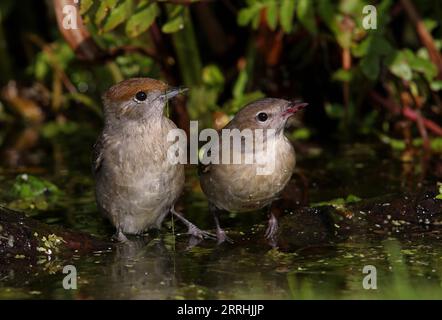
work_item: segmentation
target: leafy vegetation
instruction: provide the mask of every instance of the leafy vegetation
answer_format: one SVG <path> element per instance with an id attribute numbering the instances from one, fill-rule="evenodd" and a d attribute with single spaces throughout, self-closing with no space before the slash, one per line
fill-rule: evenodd
<path id="1" fill-rule="evenodd" d="M 311 205 L 312 207 L 329 205 L 332 206 L 339 208 L 341 208 L 348 204 L 359 202 L 362 199 L 357 196 L 352 194 L 350 194 L 345 198 L 338 198 L 327 201 L 319 202 L 320 203 L 315 203 Z"/>
<path id="2" fill-rule="evenodd" d="M 52 205 L 56 204 L 64 193 L 55 185 L 48 181 L 38 177 L 26 174 L 21 174 L 17 176 L 7 197 L 13 200 L 7 205 L 11 208 L 25 210 L 40 210 L 45 211 Z"/>
<path id="3" fill-rule="evenodd" d="M 75 122 L 83 122 L 90 118 L 99 127 L 101 93 L 113 83 L 129 77 L 144 76 L 163 79 L 174 85 L 183 85 L 191 88 L 186 102 L 179 100 L 171 108 L 172 117 L 183 127 L 188 118 L 203 120 L 204 126 L 221 126 L 244 104 L 264 96 L 302 98 L 310 103 L 306 123 L 312 128 L 307 138 L 323 137 L 324 131 L 369 136 L 401 141 L 408 148 L 417 146 L 406 141 L 409 136 L 423 140 L 418 147 L 440 151 L 433 139 L 442 135 L 440 103 L 442 84 L 442 48 L 441 5 L 437 0 L 412 3 L 408 0 L 350 1 L 270 0 L 216 1 L 82 0 L 78 8 L 78 30 L 66 30 L 57 26 L 54 11 L 58 14 L 58 26 L 66 19 L 56 2 L 36 3 L 29 1 L 19 5 L 11 0 L 5 0 L 0 7 L 2 26 L 0 40 L 5 73 L 0 78 L 3 87 L 0 121 L 60 122 L 67 118 Z M 38 84 L 46 99 L 38 99 L 31 93 L 24 103 L 15 97 L 24 90 L 34 90 Z M 364 20 L 371 19 L 367 5 L 375 5 L 377 17 L 374 30 L 364 26 Z M 16 17 L 23 12 L 22 6 L 40 16 L 17 21 Z M 10 29 L 22 35 L 18 44 L 13 44 Z M 27 80 L 31 87 L 21 88 L 22 80 Z M 398 123 L 408 123 L 406 129 L 398 128 Z M 300 131 L 303 138 L 307 131 Z"/>
<path id="4" fill-rule="evenodd" d="M 436 197 L 436 199 L 442 200 L 442 183 L 438 183 L 439 189 L 438 188 L 439 193 Z"/>

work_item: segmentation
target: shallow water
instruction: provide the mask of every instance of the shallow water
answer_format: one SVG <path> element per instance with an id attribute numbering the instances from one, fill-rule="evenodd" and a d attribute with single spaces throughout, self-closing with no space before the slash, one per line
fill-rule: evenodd
<path id="1" fill-rule="evenodd" d="M 340 241 L 311 245 L 306 241 L 303 246 L 280 251 L 261 241 L 267 218 L 263 212 L 238 215 L 233 214 L 222 216 L 222 222 L 236 243 L 219 245 L 208 239 L 191 248 L 184 227 L 167 217 L 161 233 L 142 238 L 132 238 L 128 244 L 119 245 L 113 250 L 59 260 L 42 256 L 37 266 L 24 270 L 14 270 L 0 280 L 0 298 L 113 299 L 121 298 L 142 299 L 280 299 L 355 298 L 442 298 L 442 247 L 439 228 L 407 234 L 394 233 L 378 236 L 374 233 L 359 233 Z M 295 174 L 288 193 L 296 205 L 284 208 L 287 213 L 295 211 L 296 207 L 352 195 L 364 199 L 402 192 L 412 192 L 424 184 L 435 184 L 437 180 L 420 162 L 404 164 L 385 146 L 366 144 L 324 148 L 321 152 L 301 152 Z M 105 239 L 112 235 L 113 229 L 96 211 L 93 194 L 93 182 L 89 173 L 88 156 L 78 156 L 78 150 L 69 147 L 69 137 L 62 143 L 54 142 L 45 152 L 39 165 L 12 170 L 4 166 L 0 172 L 1 189 L 0 201 L 10 206 L 24 208 L 29 215 L 42 221 L 89 233 Z M 57 185 L 64 192 L 44 209 L 31 209 L 13 199 L 9 192 L 17 174 L 25 172 L 45 178 Z M 189 168 L 185 194 L 179 206 L 187 217 L 203 228 L 212 229 L 213 223 L 193 168 Z M 78 277 L 78 290 L 65 290 L 62 286 L 62 267 L 68 264 L 76 266 Z M 362 270 L 368 264 L 377 268 L 377 290 L 365 290 L 362 285 L 365 275 Z M 93 143 L 89 136 L 83 143 Z"/>

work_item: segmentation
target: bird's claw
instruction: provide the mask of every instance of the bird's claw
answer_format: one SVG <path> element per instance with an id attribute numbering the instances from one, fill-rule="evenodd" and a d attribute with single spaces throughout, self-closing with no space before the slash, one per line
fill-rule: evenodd
<path id="1" fill-rule="evenodd" d="M 278 223 L 277 219 L 273 216 L 272 216 L 269 221 L 269 223 L 265 233 L 265 237 L 269 242 L 272 247 L 276 247 L 277 245 L 277 237 L 276 237 L 278 229 Z"/>
<path id="2" fill-rule="evenodd" d="M 268 239 L 274 238 L 276 234 L 277 230 L 277 228 L 272 227 L 274 226 L 269 225 L 265 233 L 265 238 Z"/>
<path id="3" fill-rule="evenodd" d="M 224 243 L 222 242 L 227 242 L 231 244 L 235 243 L 234 242 L 232 239 L 227 236 L 225 231 L 221 229 L 219 229 L 218 231 L 217 229 L 217 234 L 216 236 L 218 245 Z"/>
<path id="4" fill-rule="evenodd" d="M 203 240 L 204 239 L 216 239 L 217 237 L 211 233 L 208 232 L 200 229 L 194 225 L 190 225 L 188 230 L 188 234 L 195 238 Z"/>
<path id="5" fill-rule="evenodd" d="M 117 230 L 117 232 L 112 236 L 112 240 L 113 240 L 120 243 L 125 243 L 129 241 L 122 231 L 121 230 Z"/>

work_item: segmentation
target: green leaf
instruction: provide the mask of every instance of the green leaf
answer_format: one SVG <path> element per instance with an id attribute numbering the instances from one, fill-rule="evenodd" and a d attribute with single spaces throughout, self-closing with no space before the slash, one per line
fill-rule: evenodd
<path id="1" fill-rule="evenodd" d="M 429 33 L 432 33 L 435 28 L 437 28 L 438 24 L 438 22 L 436 20 L 427 18 L 428 19 L 424 19 L 424 24 Z"/>
<path id="2" fill-rule="evenodd" d="M 61 193 L 57 186 L 46 180 L 33 176 L 26 174 L 22 174 L 17 176 L 14 184 L 12 190 L 13 195 L 17 197 L 27 199 L 31 198 L 35 198 L 41 195 L 57 194 Z"/>
<path id="3" fill-rule="evenodd" d="M 55 122 L 49 122 L 44 125 L 41 129 L 41 134 L 46 138 L 50 139 L 64 134 L 67 135 L 75 133 L 78 129 L 79 125 L 75 122 L 68 121 L 68 122 L 62 124 Z M 80 95 L 82 94 L 77 94 Z"/>
<path id="4" fill-rule="evenodd" d="M 124 2 L 117 7 L 111 11 L 110 15 L 107 18 L 104 24 L 102 31 L 104 32 L 108 32 L 114 29 L 125 21 L 130 15 L 132 7 L 132 0 L 125 0 Z"/>
<path id="5" fill-rule="evenodd" d="M 344 108 L 343 106 L 339 104 L 335 104 L 327 103 L 325 106 L 325 110 L 327 115 L 331 118 L 336 119 L 342 119 L 344 116 Z"/>
<path id="6" fill-rule="evenodd" d="M 438 72 L 437 68 L 431 61 L 424 59 L 421 58 L 412 54 L 412 55 L 409 59 L 410 67 L 415 71 L 423 73 L 426 79 L 430 82 L 436 77 Z"/>
<path id="7" fill-rule="evenodd" d="M 361 57 L 360 66 L 361 70 L 366 77 L 372 80 L 376 80 L 379 75 L 380 70 L 381 58 L 390 54 L 393 52 L 393 48 L 387 40 L 382 36 L 378 34 L 374 34 L 369 36 L 354 48 L 352 52 L 355 57 Z"/>
<path id="8" fill-rule="evenodd" d="M 169 16 L 169 21 L 165 24 L 163 25 L 162 30 L 165 33 L 174 33 L 184 28 L 184 7 L 182 6 L 176 6 L 170 11 Z"/>
<path id="9" fill-rule="evenodd" d="M 423 59 L 429 60 L 430 58 L 428 51 L 425 47 L 421 47 L 423 48 L 418 49 L 416 53 L 417 56 Z"/>
<path id="10" fill-rule="evenodd" d="M 278 20 L 277 19 L 277 3 L 278 2 L 271 0 L 267 2 L 266 12 L 266 16 L 268 25 L 271 30 L 275 30 L 276 29 Z"/>
<path id="11" fill-rule="evenodd" d="M 252 27 L 255 31 L 259 26 L 259 24 L 261 20 L 261 16 L 259 13 L 255 15 L 252 21 Z"/>
<path id="12" fill-rule="evenodd" d="M 393 2 L 392 0 L 383 0 L 376 6 L 377 8 L 378 26 L 377 26 L 379 31 L 383 33 L 386 29 L 387 31 L 387 26 L 391 19 L 391 15 L 390 13 Z"/>
<path id="13" fill-rule="evenodd" d="M 80 3 L 80 15 L 83 15 L 88 12 L 90 8 L 91 8 L 93 4 L 93 0 L 82 0 Z"/>
<path id="14" fill-rule="evenodd" d="M 350 48 L 352 44 L 352 31 L 351 33 L 348 29 L 347 31 L 339 31 L 336 35 L 336 39 L 341 48 Z"/>
<path id="15" fill-rule="evenodd" d="M 245 93 L 238 97 L 236 97 L 229 103 L 228 108 L 228 113 L 233 114 L 240 110 L 243 106 L 248 104 L 253 101 L 255 101 L 265 96 L 262 92 L 258 91 L 253 91 L 255 92 Z"/>
<path id="16" fill-rule="evenodd" d="M 435 91 L 439 91 L 442 90 L 442 80 L 435 80 L 430 83 L 431 90 Z"/>
<path id="17" fill-rule="evenodd" d="M 280 23 L 284 32 L 289 33 L 292 31 L 293 27 L 293 18 L 295 13 L 296 7 L 296 0 L 282 0 L 282 2 L 280 8 Z"/>
<path id="18" fill-rule="evenodd" d="M 346 203 L 353 203 L 358 202 L 362 200 L 361 198 L 355 195 L 351 194 L 349 194 L 346 199 Z"/>
<path id="19" fill-rule="evenodd" d="M 438 138 L 433 138 L 431 141 L 431 149 L 435 152 L 442 153 L 442 137 L 436 137 Z M 442 183 L 439 188 L 440 192 L 441 194 L 442 192 Z"/>
<path id="20" fill-rule="evenodd" d="M 406 146 L 405 141 L 397 139 L 395 139 L 383 134 L 380 134 L 379 137 L 382 142 L 389 145 L 392 149 L 400 151 L 405 150 Z"/>
<path id="21" fill-rule="evenodd" d="M 35 63 L 34 66 L 34 71 L 35 77 L 39 80 L 43 80 L 46 76 L 48 73 L 50 69 L 47 56 L 44 52 L 40 52 L 36 57 Z"/>
<path id="22" fill-rule="evenodd" d="M 233 97 L 236 98 L 242 96 L 245 90 L 246 84 L 247 86 L 248 76 L 246 70 L 242 70 L 239 74 L 239 75 L 235 83 L 233 90 Z"/>
<path id="23" fill-rule="evenodd" d="M 379 75 L 380 69 L 380 60 L 378 55 L 367 55 L 361 60 L 360 64 L 361 70 L 366 77 L 371 80 L 376 80 Z"/>
<path id="24" fill-rule="evenodd" d="M 392 53 L 394 49 L 393 47 L 387 39 L 381 36 L 376 36 L 374 38 L 374 42 L 373 47 L 374 52 L 380 55 L 386 56 Z"/>
<path id="25" fill-rule="evenodd" d="M 332 76 L 332 80 L 336 81 L 347 82 L 351 81 L 353 77 L 353 73 L 352 70 L 350 70 L 338 69 Z"/>
<path id="26" fill-rule="evenodd" d="M 389 66 L 390 71 L 395 75 L 400 78 L 406 81 L 411 81 L 412 77 L 412 70 L 407 59 L 406 54 L 402 51 L 401 51 L 394 56 Z"/>
<path id="27" fill-rule="evenodd" d="M 356 13 L 361 13 L 362 11 L 361 9 L 362 1 L 346 0 L 342 1 L 339 1 L 338 8 L 339 6 L 339 11 L 347 15 L 353 15 Z"/>
<path id="28" fill-rule="evenodd" d="M 183 16 L 177 16 L 163 25 L 162 30 L 165 33 L 173 33 L 178 31 L 184 28 L 184 20 Z"/>
<path id="29" fill-rule="evenodd" d="M 336 34 L 338 31 L 336 20 L 337 16 L 335 10 L 335 6 L 330 2 L 332 1 L 323 1 L 319 0 L 317 6 L 318 14 L 322 19 L 330 30 L 331 30 Z"/>
<path id="30" fill-rule="evenodd" d="M 100 2 L 100 5 L 95 15 L 95 23 L 98 27 L 102 23 L 110 11 L 114 9 L 116 6 L 118 2 L 118 0 L 104 0 Z"/>
<path id="31" fill-rule="evenodd" d="M 221 87 L 224 85 L 225 79 L 223 74 L 220 69 L 217 65 L 207 65 L 203 70 L 202 78 L 204 84 L 210 87 Z"/>
<path id="32" fill-rule="evenodd" d="M 261 3 L 255 2 L 252 6 L 245 8 L 241 9 L 238 14 L 237 21 L 238 25 L 243 26 L 245 26 L 249 24 L 257 17 L 259 18 L 259 14 L 262 7 Z"/>
<path id="33" fill-rule="evenodd" d="M 297 14 L 298 18 L 302 24 L 310 33 L 315 34 L 317 33 L 317 28 L 315 14 L 314 5 L 314 1 L 308 0 L 299 0 L 297 6 Z"/>
<path id="34" fill-rule="evenodd" d="M 361 48 L 365 48 L 365 51 L 361 51 L 363 55 L 375 55 L 386 56 L 392 53 L 394 49 L 393 48 L 389 42 L 382 36 L 377 34 L 372 35 L 374 36 L 370 36 L 365 40 L 361 43 Z"/>
<path id="35" fill-rule="evenodd" d="M 391 60 L 390 67 L 390 71 L 397 76 L 404 80 L 409 81 L 413 78 L 413 71 L 415 71 L 423 74 L 427 80 L 431 83 L 436 76 L 438 71 L 435 65 L 430 61 L 417 55 L 412 51 L 408 49 L 405 49 L 395 54 Z"/>
<path id="36" fill-rule="evenodd" d="M 296 140 L 308 140 L 311 136 L 311 131 L 307 128 L 299 128 L 292 133 L 291 137 Z"/>
<path id="37" fill-rule="evenodd" d="M 146 7 L 142 6 L 140 11 L 137 8 L 137 12 L 134 15 L 130 17 L 126 25 L 126 32 L 129 37 L 135 37 L 148 30 L 155 20 L 159 12 L 158 4 L 154 3 Z"/>
<path id="38" fill-rule="evenodd" d="M 342 207 L 346 205 L 346 204 L 355 203 L 361 201 L 362 199 L 352 194 L 349 194 L 345 199 L 343 198 L 338 198 L 327 201 L 320 202 L 311 204 L 311 207 L 327 206 Z"/>

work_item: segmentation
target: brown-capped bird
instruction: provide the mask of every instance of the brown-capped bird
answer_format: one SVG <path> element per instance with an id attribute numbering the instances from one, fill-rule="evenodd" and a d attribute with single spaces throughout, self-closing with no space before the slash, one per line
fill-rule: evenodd
<path id="1" fill-rule="evenodd" d="M 125 234 L 140 234 L 151 228 L 159 228 L 166 215 L 170 212 L 188 226 L 190 234 L 199 238 L 210 237 L 208 233 L 202 231 L 175 211 L 174 205 L 182 192 L 185 180 L 183 164 L 171 164 L 167 158 L 167 151 L 172 142 L 167 142 L 167 135 L 170 130 L 177 128 L 174 123 L 164 115 L 164 109 L 168 100 L 179 94 L 181 90 L 176 88 L 172 88 L 160 81 L 147 78 L 133 78 L 121 82 L 113 86 L 103 95 L 104 111 L 104 128 L 94 146 L 93 159 L 93 170 L 96 182 L 96 198 L 99 209 L 108 217 L 117 230 L 115 237 L 122 242 L 126 240 Z"/>
<path id="2" fill-rule="evenodd" d="M 240 110 L 235 116 L 223 129 L 237 129 L 241 131 L 249 128 L 255 135 L 256 129 L 262 129 L 266 138 L 266 131 L 273 132 L 268 138 L 262 140 L 255 140 L 251 150 L 259 157 L 258 150 L 266 150 L 266 146 L 270 145 L 269 141 L 274 147 L 274 157 L 269 158 L 260 163 L 245 163 L 244 158 L 246 150 L 243 143 L 242 147 L 239 151 L 243 161 L 239 164 L 228 164 L 221 162 L 221 155 L 219 164 L 201 165 L 200 180 L 201 186 L 209 201 L 209 208 L 214 215 L 217 231 L 217 237 L 219 243 L 229 240 L 219 222 L 219 215 L 220 211 L 239 212 L 254 211 L 263 208 L 268 208 L 270 213 L 269 222 L 265 237 L 273 241 L 278 228 L 277 218 L 270 211 L 270 205 L 279 195 L 291 178 L 295 165 L 295 152 L 293 146 L 283 133 L 288 118 L 307 105 L 306 103 L 292 102 L 283 99 L 265 98 L 251 103 Z M 268 174 L 257 174 L 257 168 L 262 166 L 268 160 L 271 170 Z M 221 147 L 222 143 L 222 135 L 219 131 L 220 149 L 224 152 Z"/>

